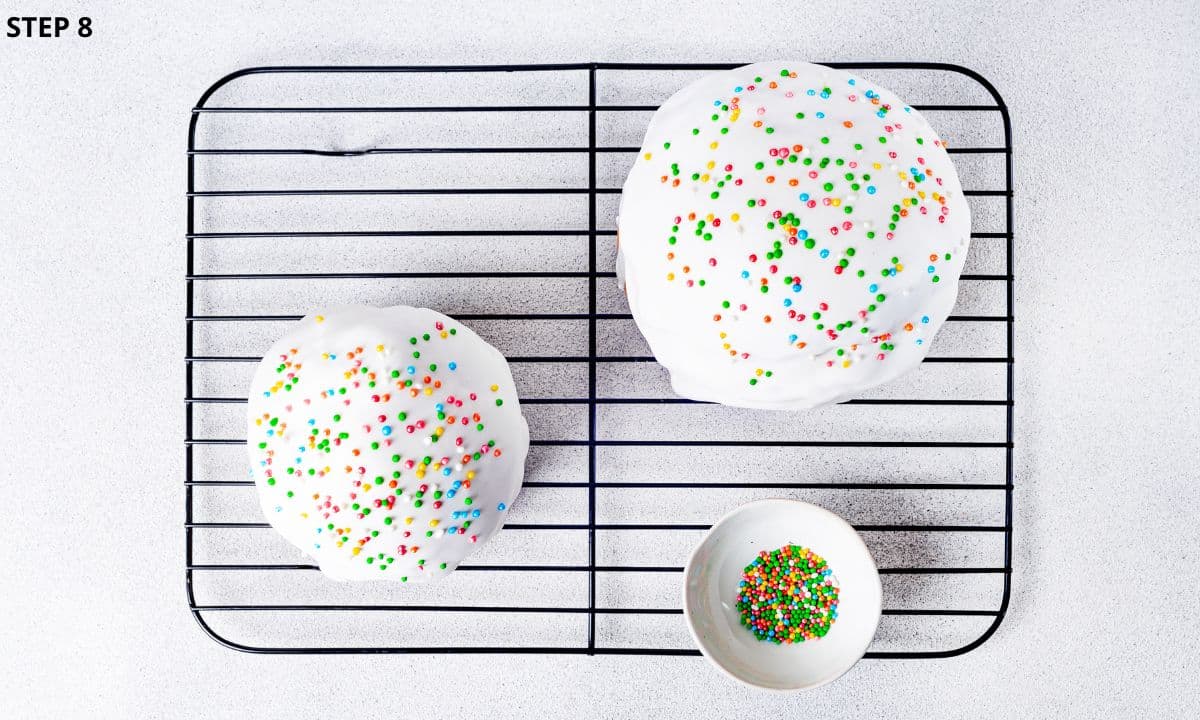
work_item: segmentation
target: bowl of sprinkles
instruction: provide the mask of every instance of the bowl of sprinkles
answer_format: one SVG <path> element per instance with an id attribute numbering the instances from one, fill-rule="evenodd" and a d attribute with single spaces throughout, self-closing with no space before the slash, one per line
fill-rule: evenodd
<path id="1" fill-rule="evenodd" d="M 837 515 L 815 505 L 788 499 L 769 499 L 743 505 L 716 522 L 694 550 L 684 571 L 683 606 L 688 627 L 702 654 L 726 674 L 743 683 L 766 690 L 791 691 L 817 688 L 843 675 L 863 656 L 874 636 L 882 612 L 881 583 L 871 554 L 853 527 Z"/>

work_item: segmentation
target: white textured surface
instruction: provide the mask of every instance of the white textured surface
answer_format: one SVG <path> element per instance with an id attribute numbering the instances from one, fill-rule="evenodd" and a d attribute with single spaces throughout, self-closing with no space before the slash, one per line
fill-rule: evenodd
<path id="1" fill-rule="evenodd" d="M 0 514 L 0 641 L 6 711 L 18 715 L 328 717 L 332 708 L 415 718 L 488 711 L 496 716 L 712 716 L 746 712 L 880 717 L 1077 715 L 1122 717 L 1141 710 L 1181 717 L 1196 696 L 1197 589 L 1196 384 L 1194 268 L 1200 255 L 1188 233 L 1199 208 L 1189 180 L 1197 140 L 1196 11 L 1186 3 L 1009 3 L 992 8 L 956 2 L 876 8 L 874 3 L 737 5 L 694 3 L 675 10 L 555 4 L 509 13 L 461 4 L 368 7 L 324 18 L 314 7 L 261 3 L 175 11 L 64 3 L 56 11 L 95 17 L 96 36 L 89 40 L 0 40 L 0 251 L 0 320 L 6 351 L 0 361 L 0 432 L 8 444 L 0 475 L 6 498 Z M 961 62 L 991 78 L 1011 106 L 1016 130 L 1018 399 L 1016 588 L 1008 618 L 992 641 L 965 657 L 937 662 L 864 662 L 839 682 L 808 696 L 767 696 L 734 686 L 698 659 L 488 657 L 338 658 L 339 682 L 329 683 L 329 658 L 246 656 L 223 649 L 201 634 L 187 612 L 182 589 L 182 423 L 184 119 L 191 104 L 216 77 L 241 66 L 276 63 L 406 63 L 588 60 L 740 60 L 794 55 L 801 50 L 812 59 L 919 59 Z M 375 682 L 382 666 L 394 681 L 385 691 Z"/>

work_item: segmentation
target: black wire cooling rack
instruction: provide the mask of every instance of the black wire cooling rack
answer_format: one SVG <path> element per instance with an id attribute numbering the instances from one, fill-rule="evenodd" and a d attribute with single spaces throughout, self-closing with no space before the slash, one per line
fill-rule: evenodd
<path id="1" fill-rule="evenodd" d="M 810 414 L 784 415 L 724 408 L 676 399 L 635 330 L 612 278 L 615 199 L 651 112 L 664 98 L 700 73 L 737 65 L 593 63 L 546 65 L 390 67 L 259 67 L 234 72 L 208 88 L 191 112 L 188 148 L 185 534 L 187 596 L 192 613 L 205 631 L 228 648 L 261 653 L 537 653 L 698 655 L 683 627 L 678 590 L 685 553 L 720 514 L 749 499 L 794 496 L 827 505 L 851 519 L 875 554 L 885 586 L 884 620 L 868 658 L 946 657 L 971 651 L 996 632 L 1010 595 L 1013 473 L 1013 153 L 1008 109 L 994 87 L 975 71 L 948 63 L 836 63 L 900 92 L 949 140 L 974 211 L 973 243 L 957 307 L 921 369 L 872 395 Z M 271 340 L 313 307 L 336 302 L 426 304 L 456 316 L 506 351 L 534 432 L 527 482 L 504 530 L 454 575 L 430 586 L 332 583 L 263 524 L 245 468 L 242 415 L 250 372 Z"/>

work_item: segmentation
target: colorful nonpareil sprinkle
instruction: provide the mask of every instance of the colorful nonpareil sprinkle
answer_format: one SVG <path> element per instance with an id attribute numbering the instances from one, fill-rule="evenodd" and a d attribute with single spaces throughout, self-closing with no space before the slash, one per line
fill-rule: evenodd
<path id="1" fill-rule="evenodd" d="M 529 435 L 517 405 L 511 376 L 500 353 L 440 313 L 412 308 L 343 308 L 310 318 L 277 345 L 263 361 L 253 383 L 249 414 L 251 474 L 258 485 L 268 519 L 280 532 L 316 558 L 325 572 L 343 578 L 390 576 L 405 582 L 449 570 L 499 526 L 504 508 L 518 490 Z"/>
<path id="2" fill-rule="evenodd" d="M 737 590 L 736 605 L 743 625 L 759 639 L 779 644 L 801 642 L 825 636 L 837 619 L 839 592 L 834 576 L 824 559 L 807 548 L 796 545 L 788 545 L 772 551 L 763 551 L 745 568 Z"/>

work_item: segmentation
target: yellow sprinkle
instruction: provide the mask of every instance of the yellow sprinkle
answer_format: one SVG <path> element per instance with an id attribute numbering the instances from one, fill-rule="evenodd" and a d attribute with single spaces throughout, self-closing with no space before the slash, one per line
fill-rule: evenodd
<path id="1" fill-rule="evenodd" d="M 425 472 L 422 468 L 418 468 L 415 473 L 417 478 L 421 479 L 425 476 Z"/>
<path id="2" fill-rule="evenodd" d="M 721 339 L 725 339 L 727 337 L 727 333 L 725 332 L 720 332 L 719 336 L 720 336 Z"/>
<path id="3" fill-rule="evenodd" d="M 879 170 L 882 166 L 880 163 L 876 162 L 874 163 L 873 164 L 873 169 Z"/>
<path id="4" fill-rule="evenodd" d="M 740 115 L 740 110 L 735 109 L 730 112 L 730 121 L 735 123 Z"/>
<path id="5" fill-rule="evenodd" d="M 756 369 L 756 375 L 758 376 L 762 376 L 764 371 L 760 368 L 758 369 Z"/>
<path id="6" fill-rule="evenodd" d="M 707 163 L 707 169 L 714 169 L 715 165 L 715 161 L 711 160 Z"/>
<path id="7" fill-rule="evenodd" d="M 643 156 L 645 160 L 650 160 L 652 157 L 652 153 L 648 152 L 646 152 Z"/>
<path id="8" fill-rule="evenodd" d="M 324 316 L 318 314 L 315 318 L 316 322 L 320 323 L 324 321 L 325 320 Z"/>
<path id="9" fill-rule="evenodd" d="M 384 344 L 380 344 L 376 346 L 376 350 L 379 352 L 383 352 L 384 350 Z"/>
<path id="10" fill-rule="evenodd" d="M 710 175 L 708 173 L 704 173 L 700 178 L 701 183 L 702 182 L 706 182 L 710 179 Z"/>
<path id="11" fill-rule="evenodd" d="M 846 360 L 842 363 L 843 368 L 847 368 L 851 366 L 851 361 L 847 360 Z"/>
<path id="12" fill-rule="evenodd" d="M 426 387 L 424 390 L 424 394 L 427 396 L 431 396 L 433 393 L 433 391 L 431 387 Z"/>
<path id="13" fill-rule="evenodd" d="M 304 512 L 300 514 L 301 518 L 305 518 L 306 520 L 308 517 L 308 513 L 306 512 Z"/>
<path id="14" fill-rule="evenodd" d="M 830 204 L 834 207 L 839 207 L 841 204 L 841 199 L 839 198 L 833 198 Z"/>
<path id="15" fill-rule="evenodd" d="M 352 550 L 352 555 L 353 555 L 357 556 L 361 551 L 361 547 L 359 546 L 355 546 Z"/>
<path id="16" fill-rule="evenodd" d="M 724 343 L 722 347 L 727 350 L 731 348 L 731 344 L 729 343 Z"/>
<path id="17" fill-rule="evenodd" d="M 498 385 L 494 384 L 490 386 L 491 391 L 495 392 L 499 389 Z"/>
<path id="18" fill-rule="evenodd" d="M 431 519 L 429 522 L 429 526 L 432 527 L 436 527 L 439 523 L 438 519 Z"/>
<path id="19" fill-rule="evenodd" d="M 713 141 L 710 145 L 711 150 L 712 149 L 717 149 L 719 145 L 718 141 Z"/>
<path id="20" fill-rule="evenodd" d="M 405 518 L 405 523 L 409 525 L 410 525 L 414 522 L 414 518 L 410 516 Z"/>
<path id="21" fill-rule="evenodd" d="M 675 277 L 674 273 L 668 273 L 667 276 L 667 280 L 669 281 L 673 281 Z"/>
<path id="22" fill-rule="evenodd" d="M 904 266 L 902 263 L 898 263 L 895 267 L 898 273 L 904 270 Z"/>
<path id="23" fill-rule="evenodd" d="M 473 480 L 476 475 L 475 471 L 470 471 L 466 473 L 466 478 L 469 480 Z"/>
<path id="24" fill-rule="evenodd" d="M 256 425 L 261 426 L 262 424 L 262 419 L 257 417 L 255 421 Z"/>
<path id="25" fill-rule="evenodd" d="M 446 339 L 448 336 L 448 331 L 443 331 L 439 334 L 442 339 Z"/>
<path id="26" fill-rule="evenodd" d="M 363 493 L 367 492 L 371 491 L 371 490 L 373 486 L 370 482 L 366 483 L 362 486 Z"/>

